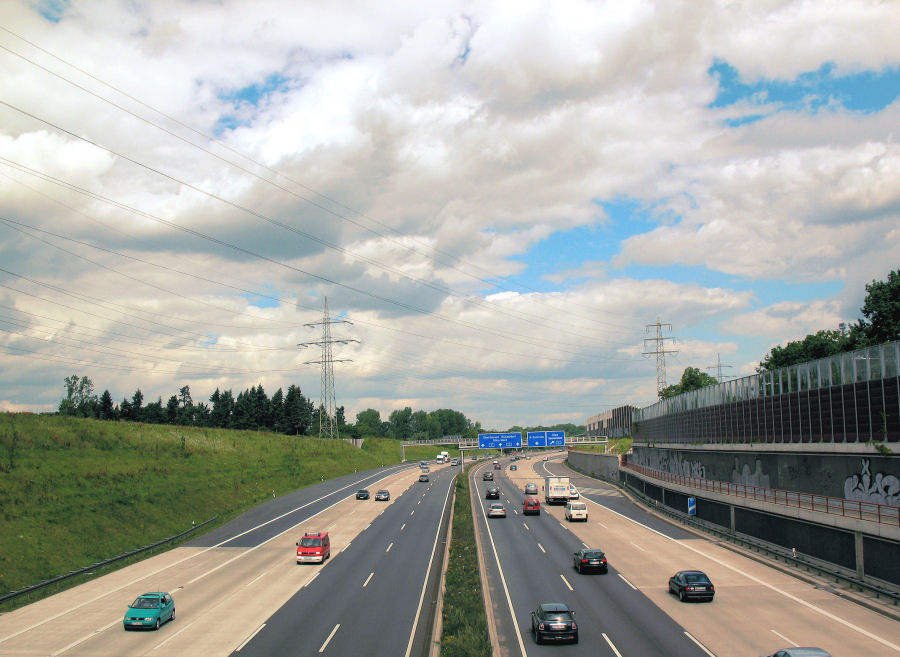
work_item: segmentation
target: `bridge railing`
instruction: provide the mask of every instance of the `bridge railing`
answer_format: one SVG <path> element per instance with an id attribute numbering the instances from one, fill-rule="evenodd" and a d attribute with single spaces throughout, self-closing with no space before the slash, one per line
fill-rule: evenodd
<path id="1" fill-rule="evenodd" d="M 648 477 L 704 491 L 759 501 L 879 523 L 900 526 L 900 507 L 872 502 L 845 499 L 816 494 L 782 490 L 747 484 L 734 483 L 670 473 L 629 463 L 622 463 L 619 468 L 633 471 Z"/>

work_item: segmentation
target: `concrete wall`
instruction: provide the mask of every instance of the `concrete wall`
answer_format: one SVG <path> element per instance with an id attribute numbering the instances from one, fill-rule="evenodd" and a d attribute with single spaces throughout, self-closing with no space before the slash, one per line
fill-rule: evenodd
<path id="1" fill-rule="evenodd" d="M 780 452 L 734 452 L 719 450 L 687 449 L 675 449 L 635 446 L 627 459 L 630 463 L 675 474 L 729 482 L 758 485 L 763 487 L 825 495 L 833 497 L 900 506 L 900 455 L 865 455 Z"/>
<path id="2" fill-rule="evenodd" d="M 598 478 L 619 481 L 619 456 L 615 455 L 607 455 L 594 452 L 581 452 L 570 450 L 568 454 L 568 461 L 573 469 Z"/>

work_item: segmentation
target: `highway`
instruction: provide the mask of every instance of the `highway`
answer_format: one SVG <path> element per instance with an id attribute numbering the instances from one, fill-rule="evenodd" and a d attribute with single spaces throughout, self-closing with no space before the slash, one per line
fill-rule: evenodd
<path id="1" fill-rule="evenodd" d="M 4 615 L 0 616 L 0 657 L 62 656 L 71 657 L 129 657 L 133 655 L 164 656 L 363 654 L 397 657 L 429 639 L 423 626 L 424 585 L 429 568 L 436 568 L 437 529 L 446 507 L 452 479 L 460 468 L 432 468 L 432 482 L 418 483 L 419 467 L 413 464 L 341 477 L 273 499 L 197 540 Z M 143 592 L 163 590 L 173 594 L 177 618 L 154 632 L 125 632 L 121 623 L 127 605 Z M 333 556 L 324 564 L 295 564 L 295 541 L 306 531 L 329 531 Z M 356 501 L 357 488 L 391 490 L 391 502 Z"/>
<path id="2" fill-rule="evenodd" d="M 490 590 L 501 655 L 540 655 L 563 648 L 535 645 L 530 633 L 530 610 L 542 602 L 559 601 L 574 607 L 579 624 L 580 645 L 565 648 L 566 654 L 635 657 L 682 655 L 737 657 L 764 655 L 792 645 L 818 645 L 838 657 L 900 655 L 900 623 L 864 608 L 677 527 L 643 510 L 612 487 L 569 470 L 558 458 L 549 462 L 518 460 L 519 471 L 509 471 L 507 459 L 501 472 L 495 471 L 495 482 L 503 493 L 510 516 L 488 522 L 479 509 L 475 525 L 481 528 Z M 521 516 L 524 484 L 531 481 L 541 485 L 544 474 L 568 475 L 589 505 L 588 523 L 567 523 L 561 506 L 543 507 L 541 516 Z M 667 578 L 680 569 L 699 569 L 709 574 L 717 589 L 713 603 L 682 603 L 667 591 Z M 583 544 L 605 550 L 611 567 L 608 575 L 579 575 L 572 569 L 572 553 Z M 483 506 L 486 502 L 481 474 L 489 464 L 479 467 L 473 477 Z"/>

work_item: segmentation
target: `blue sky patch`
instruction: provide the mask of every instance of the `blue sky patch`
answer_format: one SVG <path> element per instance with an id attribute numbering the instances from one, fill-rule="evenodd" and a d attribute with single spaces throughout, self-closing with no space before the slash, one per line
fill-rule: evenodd
<path id="1" fill-rule="evenodd" d="M 277 291 L 267 286 L 268 289 L 262 294 L 240 293 L 238 296 L 245 298 L 248 302 L 248 304 L 257 308 L 275 308 L 280 306 Z"/>
<path id="2" fill-rule="evenodd" d="M 51 22 L 58 23 L 68 8 L 70 4 L 69 0 L 43 0 L 33 5 L 40 15 Z"/>
<path id="3" fill-rule="evenodd" d="M 232 91 L 219 93 L 218 97 L 222 100 L 232 104 L 238 112 L 225 114 L 218 119 L 214 128 L 214 134 L 219 135 L 226 131 L 233 130 L 239 127 L 250 125 L 250 115 L 244 111 L 248 106 L 258 107 L 261 101 L 272 94 L 287 91 L 292 81 L 279 73 L 274 73 L 265 78 L 262 82 L 254 84 Z"/>
<path id="4" fill-rule="evenodd" d="M 718 81 L 719 90 L 716 99 L 708 106 L 712 108 L 726 107 L 742 102 L 771 107 L 773 112 L 779 109 L 815 113 L 825 106 L 836 103 L 851 111 L 874 113 L 883 109 L 900 95 L 900 67 L 889 68 L 879 71 L 868 70 L 846 75 L 837 75 L 835 63 L 825 63 L 818 70 L 802 73 L 792 80 L 758 78 L 752 81 L 743 80 L 735 67 L 723 60 L 716 60 L 707 72 Z M 732 119 L 729 125 L 735 125 L 751 122 L 763 117 L 765 112 L 740 119 Z"/>

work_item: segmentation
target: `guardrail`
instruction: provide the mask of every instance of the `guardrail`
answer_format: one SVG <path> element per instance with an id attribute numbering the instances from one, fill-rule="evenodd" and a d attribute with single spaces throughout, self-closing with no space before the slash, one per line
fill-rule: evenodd
<path id="1" fill-rule="evenodd" d="M 619 465 L 621 469 L 631 470 L 651 478 L 693 488 L 704 491 L 770 503 L 895 526 L 900 526 L 900 507 L 815 494 L 781 490 L 746 484 L 741 484 L 675 474 L 648 468 L 626 462 Z"/>
<path id="2" fill-rule="evenodd" d="M 114 563 L 179 539 L 200 528 L 217 520 L 219 516 L 218 515 L 199 524 L 195 525 L 183 532 L 148 545 L 100 562 L 55 577 L 25 588 L 0 596 L 0 604 L 27 594 L 95 570 L 103 568 Z"/>

